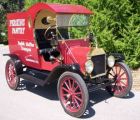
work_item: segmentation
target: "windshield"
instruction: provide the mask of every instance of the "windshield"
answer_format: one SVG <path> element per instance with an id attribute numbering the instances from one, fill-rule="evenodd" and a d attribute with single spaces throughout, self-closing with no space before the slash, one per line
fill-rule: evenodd
<path id="1" fill-rule="evenodd" d="M 57 15 L 57 22 L 56 20 L 57 28 L 58 38 L 61 39 L 79 39 L 84 38 L 87 34 L 88 30 L 89 22 L 90 15 L 84 14 L 61 14 Z"/>
<path id="2" fill-rule="evenodd" d="M 88 27 L 58 27 L 57 30 L 57 35 L 59 40 L 63 39 L 67 40 L 65 39 L 81 39 L 85 38 L 88 32 L 89 32 Z"/>
<path id="3" fill-rule="evenodd" d="M 76 26 L 74 27 L 79 26 L 88 26 L 89 22 L 89 15 L 81 14 L 59 14 L 61 15 L 57 15 L 57 26 L 60 27 L 73 27 Z"/>

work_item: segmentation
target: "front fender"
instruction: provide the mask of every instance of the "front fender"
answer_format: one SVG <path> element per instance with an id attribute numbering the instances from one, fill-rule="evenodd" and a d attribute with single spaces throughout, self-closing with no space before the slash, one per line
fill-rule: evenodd
<path id="1" fill-rule="evenodd" d="M 112 54 L 108 54 L 114 56 L 115 57 L 115 61 L 118 62 L 124 61 L 125 60 L 125 56 L 123 54 L 119 53 L 110 53 Z"/>
<path id="2" fill-rule="evenodd" d="M 54 68 L 49 75 L 45 81 L 46 81 L 45 84 L 49 84 L 58 80 L 58 79 L 61 75 L 63 73 L 67 71 L 68 71 L 80 74 L 82 77 L 82 74 L 80 70 L 80 66 L 77 64 L 72 64 L 68 65 L 61 65 Z"/>

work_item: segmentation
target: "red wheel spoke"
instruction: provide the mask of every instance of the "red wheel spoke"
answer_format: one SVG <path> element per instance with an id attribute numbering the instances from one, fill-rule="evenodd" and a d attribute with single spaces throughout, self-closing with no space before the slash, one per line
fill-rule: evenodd
<path id="1" fill-rule="evenodd" d="M 75 105 L 74 97 L 72 97 L 72 103 L 71 101 L 72 108 L 76 108 L 76 103 Z"/>
<path id="2" fill-rule="evenodd" d="M 119 86 L 117 84 L 116 87 L 115 87 L 117 92 L 120 91 Z"/>
<path id="3" fill-rule="evenodd" d="M 78 101 L 82 102 L 82 99 L 77 96 L 75 96 L 75 99 L 80 100 Z"/>
<path id="4" fill-rule="evenodd" d="M 72 89 L 74 89 L 74 80 L 72 80 Z"/>
<path id="5" fill-rule="evenodd" d="M 66 85 L 67 89 L 70 89 L 67 83 L 68 82 L 63 83 Z"/>
<path id="6" fill-rule="evenodd" d="M 69 94 L 67 93 L 65 94 L 63 94 L 63 96 L 67 96 Z"/>
<path id="7" fill-rule="evenodd" d="M 120 85 L 117 87 L 121 88 L 119 89 L 120 91 L 124 90 L 125 87 Z"/>
<path id="8" fill-rule="evenodd" d="M 126 86 L 122 86 L 119 82 L 119 84 L 117 84 L 116 89 L 117 87 L 117 92 L 120 92 L 126 88 Z"/>
<path id="9" fill-rule="evenodd" d="M 126 87 L 127 86 L 120 86 L 123 91 Z"/>
<path id="10" fill-rule="evenodd" d="M 119 82 L 125 86 L 127 86 L 127 84 L 122 81 Z"/>
<path id="11" fill-rule="evenodd" d="M 120 75 L 119 76 L 121 79 L 121 75 L 122 76 L 126 73 L 124 72 Z"/>
<path id="12" fill-rule="evenodd" d="M 83 92 L 79 92 L 75 93 L 75 95 L 81 95 L 82 93 Z"/>
<path id="13" fill-rule="evenodd" d="M 115 76 L 117 74 L 115 73 L 113 67 L 112 69 L 112 73 L 113 72 Z"/>
<path id="14" fill-rule="evenodd" d="M 118 68 L 120 68 L 118 74 L 119 75 L 120 75 L 121 69 L 121 67 Z"/>
<path id="15" fill-rule="evenodd" d="M 70 79 L 68 80 L 69 84 L 69 88 L 72 88 L 71 81 Z"/>
<path id="16" fill-rule="evenodd" d="M 119 92 L 120 90 L 121 92 L 121 86 L 117 86 Z"/>
<path id="17" fill-rule="evenodd" d="M 79 87 L 78 84 L 74 89 L 75 92 Z"/>
<path id="18" fill-rule="evenodd" d="M 69 106 L 71 109 L 73 108 L 72 105 L 73 104 L 71 99 Z"/>
<path id="19" fill-rule="evenodd" d="M 69 93 L 69 90 L 63 87 L 62 88 L 63 90 Z"/>
<path id="20" fill-rule="evenodd" d="M 77 99 L 74 98 L 74 99 L 77 109 L 80 105 L 77 100 Z"/>
<path id="21" fill-rule="evenodd" d="M 66 102 L 66 105 L 69 100 L 71 96 L 70 96 L 66 99 L 65 104 Z"/>

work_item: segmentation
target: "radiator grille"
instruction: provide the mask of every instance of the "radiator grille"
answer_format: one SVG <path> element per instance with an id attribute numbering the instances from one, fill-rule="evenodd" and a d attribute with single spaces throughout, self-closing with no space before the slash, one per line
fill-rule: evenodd
<path id="1" fill-rule="evenodd" d="M 101 55 L 94 56 L 90 59 L 93 61 L 94 67 L 92 74 L 91 72 L 92 77 L 101 76 L 101 75 L 106 73 L 106 55 L 105 54 Z"/>

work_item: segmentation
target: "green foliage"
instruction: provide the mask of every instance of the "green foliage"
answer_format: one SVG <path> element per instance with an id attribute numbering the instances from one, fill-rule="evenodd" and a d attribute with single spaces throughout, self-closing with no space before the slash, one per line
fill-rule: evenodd
<path id="1" fill-rule="evenodd" d="M 25 9 L 27 9 L 32 5 L 38 2 L 46 2 L 48 0 L 25 0 Z"/>
<path id="2" fill-rule="evenodd" d="M 0 16 L 2 16 L 0 20 L 0 24 L 1 22 L 0 27 L 0 42 L 3 41 L 3 38 L 5 41 L 6 37 L 6 32 L 5 25 L 6 27 L 5 18 L 6 20 L 5 16 L 6 12 L 5 10 L 1 10 L 0 12 Z M 3 25 L 3 23 L 4 23 L 4 24 Z"/>
<path id="3" fill-rule="evenodd" d="M 0 7 L 1 5 L 0 10 L 0 17 L 1 15 L 0 24 L 0 42 L 6 42 L 7 40 L 7 34 L 6 21 L 6 17 L 7 13 L 14 12 L 18 10 L 19 9 L 17 3 L 16 4 L 17 0 L 4 0 L 6 1 L 2 0 L 4 1 L 0 1 Z"/>
<path id="4" fill-rule="evenodd" d="M 101 46 L 105 48 L 107 52 L 117 52 L 122 53 L 124 54 L 126 58 L 126 62 L 128 63 L 130 67 L 135 68 L 140 67 L 140 0 L 121 0 L 117 1 L 109 0 L 94 0 L 92 3 L 94 7 L 91 9 L 94 11 L 95 15 L 92 20 L 92 29 L 96 35 Z"/>
<path id="5" fill-rule="evenodd" d="M 80 4 L 85 6 L 94 12 L 94 16 L 92 16 L 91 21 L 90 31 L 94 32 L 98 40 L 99 45 L 104 48 L 108 52 L 117 52 L 122 53 L 124 54 L 126 58 L 126 62 L 128 63 L 130 67 L 135 68 L 140 67 L 140 0 L 26 0 L 26 3 L 29 3 L 25 4 L 26 8 L 27 8 L 37 1 L 44 1 L 48 3 L 53 3 Z M 81 32 L 76 33 L 81 35 Z"/>

